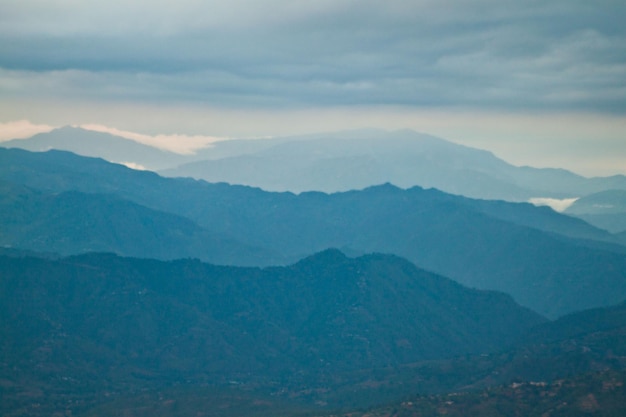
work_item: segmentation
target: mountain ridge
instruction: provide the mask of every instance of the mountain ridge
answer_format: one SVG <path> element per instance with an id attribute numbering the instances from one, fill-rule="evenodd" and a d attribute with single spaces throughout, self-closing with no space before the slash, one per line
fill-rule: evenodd
<path id="1" fill-rule="evenodd" d="M 40 133 L 25 139 L 17 139 L 1 142 L 0 147 L 22 149 L 41 152 L 53 149 L 69 151 L 82 156 L 101 158 L 114 163 L 123 164 L 133 168 L 157 170 L 183 163 L 189 157 L 115 135 L 109 133 L 93 131 L 73 126 L 64 126 L 45 133 Z"/>
<path id="2" fill-rule="evenodd" d="M 143 166 L 169 176 L 189 176 L 210 181 L 254 186 L 270 191 L 316 191 L 335 192 L 361 188 L 390 181 L 404 189 L 416 185 L 426 188 L 433 187 L 455 194 L 476 198 L 503 199 L 510 201 L 527 201 L 531 198 L 567 198 L 578 197 L 612 188 L 626 189 L 626 176 L 620 175 L 603 178 L 587 178 L 563 169 L 549 168 L 516 167 L 495 156 L 492 152 L 454 143 L 434 136 L 406 129 L 394 131 L 369 129 L 285 137 L 253 139 L 231 139 L 216 142 L 189 155 L 180 155 L 109 134 L 70 127 L 64 127 L 48 133 L 37 134 L 31 138 L 5 142 L 0 145 L 35 150 L 55 148 L 135 166 Z"/>
<path id="3" fill-rule="evenodd" d="M 0 178 L 51 192 L 74 190 L 84 192 L 112 194 L 149 208 L 185 217 L 214 234 L 275 253 L 289 262 L 330 247 L 336 247 L 351 254 L 378 252 L 397 254 L 422 267 L 473 287 L 499 290 L 513 295 L 517 301 L 553 318 L 576 309 L 613 304 L 626 292 L 624 278 L 626 259 L 620 246 L 606 247 L 604 242 L 584 241 L 602 232 L 542 208 L 503 202 L 478 202 L 438 191 L 415 188 L 403 190 L 389 184 L 358 191 L 330 194 L 310 192 L 297 195 L 292 193 L 270 193 L 250 187 L 213 184 L 195 180 L 163 178 L 152 172 L 136 171 L 100 160 L 81 157 L 57 151 L 41 154 L 18 150 L 0 150 Z M 565 236 L 563 230 L 576 235 L 576 240 Z M 492 215 L 494 211 L 507 214 Z"/>
<path id="4" fill-rule="evenodd" d="M 62 256 L 93 251 L 97 252 L 108 251 L 129 256 L 138 256 L 166 259 L 181 257 L 202 257 L 206 260 L 214 260 L 224 263 L 234 263 L 243 258 L 253 263 L 273 260 L 281 262 L 280 256 L 263 249 L 250 246 L 232 239 L 209 232 L 188 218 L 149 208 L 111 194 L 94 194 L 75 191 L 62 191 L 58 193 L 47 193 L 19 186 L 0 180 L 0 222 L 3 226 L 0 232 L 0 245 L 39 252 L 54 252 Z"/>
<path id="5" fill-rule="evenodd" d="M 453 143 L 433 136 L 405 129 L 397 131 L 347 132 L 287 138 L 274 141 L 275 145 L 240 153 L 232 152 L 224 156 L 192 162 L 175 169 L 160 171 L 167 176 L 189 176 L 214 182 L 218 181 L 255 186 L 271 191 L 316 191 L 334 192 L 360 188 L 385 182 L 391 182 L 403 188 L 417 185 L 426 188 L 433 187 L 455 194 L 476 198 L 503 199 L 511 201 L 526 201 L 531 198 L 544 197 L 561 198 L 576 197 L 607 188 L 626 188 L 626 176 L 589 179 L 563 169 L 547 168 L 516 167 L 498 158 L 491 152 Z M 214 151 L 219 154 L 219 147 L 227 143 L 215 143 Z M 230 149 L 237 146 L 235 142 L 228 144 Z"/>
<path id="6" fill-rule="evenodd" d="M 0 375 L 6 388 L 0 410 L 6 414 L 18 410 L 31 416 L 50 415 L 59 410 L 73 410 L 73 415 L 90 416 L 125 410 L 133 416 L 162 415 L 190 415 L 216 402 L 258 401 L 270 408 L 264 412 L 276 415 L 283 402 L 325 416 L 329 408 L 367 407 L 392 401 L 432 401 L 441 396 L 458 403 L 477 394 L 481 399 L 492 398 L 504 387 L 534 385 L 533 392 L 571 378 L 584 390 L 600 386 L 587 376 L 597 370 L 618 372 L 626 367 L 626 348 L 623 317 L 626 313 L 626 304 L 580 312 L 549 322 L 511 302 L 511 298 L 495 292 L 471 290 L 420 269 L 400 257 L 373 253 L 352 259 L 334 248 L 312 255 L 286 267 L 236 268 L 212 265 L 188 259 L 165 262 L 94 253 L 55 260 L 0 257 L 3 273 L 0 277 L 1 349 Z M 404 350 L 421 349 L 419 343 L 435 343 L 443 335 L 453 336 L 447 341 L 454 349 L 437 349 L 432 359 L 378 367 Z M 507 334 L 492 346 L 483 331 Z M 409 331 L 406 326 L 440 336 L 430 337 Z M 216 412 L 217 416 L 232 416 L 230 407 Z M 466 355 L 475 341 L 484 347 Z M 181 404 L 171 409 L 169 397 Z M 299 415 L 296 407 L 285 416 Z M 371 298 L 366 294 L 378 294 L 383 297 Z M 458 336 L 470 344 L 458 343 Z M 377 342 L 388 347 L 380 351 Z M 413 318 L 400 320 L 398 314 Z M 314 342 L 315 350 L 305 347 Z"/>
<path id="7" fill-rule="evenodd" d="M 252 372 L 270 378 L 287 377 L 301 370 L 312 374 L 390 365 L 425 359 L 498 349 L 515 339 L 520 332 L 546 320 L 537 314 L 516 304 L 509 295 L 466 288 L 448 279 L 422 270 L 396 256 L 366 255 L 356 258 L 341 256 L 337 250 L 328 250 L 286 267 L 254 268 L 218 266 L 191 260 L 160 261 L 94 253 L 53 260 L 46 259 L 2 257 L 2 325 L 4 353 L 26 358 L 38 354 L 38 345 L 50 345 L 59 352 L 68 352 L 62 338 L 83 340 L 77 350 L 86 343 L 102 346 L 104 357 L 124 368 L 138 366 L 148 369 L 186 373 L 189 378 L 210 377 L 222 381 Z M 21 352 L 20 341 L 34 346 Z"/>

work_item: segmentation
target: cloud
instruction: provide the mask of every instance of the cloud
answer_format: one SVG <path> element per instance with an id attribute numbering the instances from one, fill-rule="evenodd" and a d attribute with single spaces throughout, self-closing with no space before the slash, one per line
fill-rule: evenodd
<path id="1" fill-rule="evenodd" d="M 589 2 L 557 0 L 551 2 L 478 0 L 473 2 L 420 0 L 410 2 L 395 0 L 385 2 L 345 0 L 294 3 L 285 0 L 181 1 L 90 2 L 25 0 L 0 6 L 0 88 L 18 97 L 37 95 L 99 98 L 109 100 L 198 102 L 221 106 L 290 108 L 294 106 L 385 105 L 494 109 L 579 110 L 620 113 L 626 112 L 626 30 L 619 17 L 626 13 L 624 2 L 611 1 Z"/>
<path id="2" fill-rule="evenodd" d="M 136 141 L 140 143 L 181 154 L 192 154 L 199 149 L 207 148 L 211 143 L 225 139 L 211 136 L 175 134 L 165 134 L 149 135 L 127 131 L 96 124 L 82 124 L 76 127 L 88 130 L 99 132 L 107 133 Z M 129 162 L 122 163 L 134 169 L 146 169 L 139 165 Z"/>
<path id="3" fill-rule="evenodd" d="M 19 120 L 4 123 L 0 123 L 0 141 L 4 141 L 14 139 L 28 138 L 36 134 L 40 133 L 49 132 L 57 127 L 43 124 L 34 124 L 27 120 Z"/>
<path id="4" fill-rule="evenodd" d="M 537 206 L 549 206 L 554 210 L 558 212 L 563 212 L 575 202 L 578 198 L 559 199 L 549 198 L 541 198 L 534 198 L 528 199 L 530 203 Z"/>
<path id="5" fill-rule="evenodd" d="M 148 169 L 144 166 L 143 165 L 132 162 L 120 162 L 120 164 L 132 169 L 144 171 Z"/>

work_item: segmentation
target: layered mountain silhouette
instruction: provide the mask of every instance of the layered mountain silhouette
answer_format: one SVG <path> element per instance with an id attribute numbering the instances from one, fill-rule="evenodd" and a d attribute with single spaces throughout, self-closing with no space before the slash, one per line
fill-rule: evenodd
<path id="1" fill-rule="evenodd" d="M 208 181 L 254 186 L 270 191 L 288 191 L 295 192 L 312 191 L 335 192 L 352 190 L 389 182 L 402 188 L 416 186 L 436 188 L 451 193 L 475 198 L 502 199 L 512 201 L 527 201 L 531 198 L 575 198 L 610 189 L 626 190 L 626 178 L 622 175 L 604 178 L 586 178 L 562 169 L 543 169 L 513 166 L 486 151 L 463 146 L 432 136 L 408 130 L 390 131 L 371 129 L 303 136 L 248 140 L 244 139 L 221 141 L 192 155 L 181 155 L 156 149 L 124 138 L 77 128 L 66 127 L 29 138 L 4 142 L 2 146 L 38 151 L 53 149 L 67 150 L 85 156 L 101 157 L 109 161 L 137 165 L 174 177 L 191 177 Z"/>
<path id="2" fill-rule="evenodd" d="M 151 172 L 136 171 L 100 160 L 57 151 L 34 153 L 16 149 L 0 150 L 0 179 L 10 184 L 28 187 L 60 201 L 69 197 L 97 206 L 104 202 L 133 210 L 152 210 L 149 215 L 164 221 L 152 224 L 163 237 L 161 251 L 154 251 L 154 256 L 170 260 L 173 256 L 157 256 L 169 252 L 176 257 L 185 255 L 223 264 L 254 265 L 284 264 L 330 247 L 340 248 L 350 254 L 377 252 L 399 255 L 422 267 L 451 278 L 467 286 L 506 292 L 521 304 L 552 318 L 576 310 L 613 304 L 626 298 L 626 257 L 617 237 L 578 220 L 530 204 L 478 201 L 417 187 L 405 190 L 389 185 L 335 194 L 313 193 L 272 193 L 249 187 L 214 184 L 188 179 L 163 178 Z M 4 245 L 55 253 L 55 241 L 63 239 L 63 230 L 78 220 L 86 215 L 72 216 L 68 205 L 58 215 L 66 219 L 64 229 L 43 221 L 38 232 L 47 237 L 49 245 L 31 245 L 32 238 L 23 241 L 4 239 Z M 131 243 L 108 239 L 106 249 L 124 255 L 139 254 L 129 250 Z M 110 236 L 116 228 L 129 229 L 123 221 L 101 222 L 103 237 Z M 19 226 L 27 237 L 27 220 L 2 227 L 20 237 Z M 188 227 L 201 231 L 178 233 L 178 240 L 168 237 L 181 227 L 182 218 L 186 218 Z M 85 252 L 84 244 L 62 249 L 64 254 Z M 16 218 L 9 207 L 20 207 L 9 202 L 3 218 Z M 230 249 L 224 251 L 216 242 L 231 242 Z M 124 211 L 105 215 L 123 220 Z M 55 216 L 47 205 L 40 216 Z M 118 236 L 130 238 L 132 233 L 114 233 Z M 92 197 L 102 203 L 88 202 Z M 79 194 L 57 194 L 71 191 Z M 186 233 L 192 237 L 185 242 Z"/>
<path id="3" fill-rule="evenodd" d="M 470 197 L 522 201 L 535 197 L 549 197 L 558 198 L 577 197 L 612 188 L 626 189 L 626 176 L 588 179 L 561 169 L 542 169 L 512 166 L 489 152 L 456 144 L 433 136 L 409 130 L 387 131 L 370 129 L 345 132 L 265 140 L 266 146 L 256 146 L 250 141 L 231 141 L 219 142 L 202 153 L 202 160 L 190 162 L 176 168 L 160 171 L 167 176 L 187 176 L 214 182 L 249 185 L 272 191 L 320 191 L 329 192 L 346 191 L 388 182 L 403 188 L 415 186 L 432 187 L 451 193 Z"/>
<path id="4" fill-rule="evenodd" d="M 335 409 L 348 410 L 346 415 L 424 415 L 429 413 L 511 415 L 623 415 L 626 356 L 626 247 L 616 219 L 624 211 L 620 177 L 579 181 L 569 173 L 550 171 L 561 187 L 601 184 L 594 194 L 582 194 L 566 211 L 600 225 L 605 231 L 577 218 L 530 204 L 467 198 L 434 189 L 386 183 L 343 192 L 270 192 L 257 188 L 185 178 L 168 178 L 103 160 L 59 151 L 37 152 L 0 148 L 0 414 L 8 416 L 95 415 L 159 416 L 215 415 L 220 417 L 249 416 L 341 415 Z M 223 142 L 194 156 L 222 161 L 257 157 L 260 174 L 266 160 L 294 159 L 290 172 L 300 172 L 307 182 L 307 167 L 324 167 L 319 177 L 352 178 L 350 170 L 337 172 L 335 161 L 364 171 L 373 182 L 393 159 L 401 172 L 400 149 L 407 148 L 407 161 L 429 155 L 437 169 L 476 179 L 467 164 L 473 157 L 478 167 L 494 156 L 407 132 L 390 133 L 389 155 L 377 150 L 378 132 L 360 132 L 358 141 L 383 159 L 370 159 L 350 152 L 357 140 L 351 131 L 332 144 L 327 137 L 300 138 L 302 149 L 280 140 Z M 515 168 L 513 177 L 498 177 L 505 190 L 537 192 L 520 184 L 548 181 L 539 170 Z M 510 179 L 521 172 L 536 179 L 510 187 Z M 480 171 L 481 179 L 500 169 Z M 389 406 L 362 411 L 381 402 Z M 79 142 L 81 131 L 69 130 Z"/>

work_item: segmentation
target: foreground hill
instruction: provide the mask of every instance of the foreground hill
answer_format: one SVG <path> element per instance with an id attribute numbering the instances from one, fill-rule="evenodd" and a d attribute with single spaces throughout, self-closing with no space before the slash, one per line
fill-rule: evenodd
<path id="1" fill-rule="evenodd" d="M 437 410 L 448 410 L 449 415 L 471 415 L 489 411 L 494 415 L 621 415 L 625 396 L 623 371 L 626 367 L 626 303 L 572 314 L 550 323 L 516 304 L 503 294 L 470 290 L 441 277 L 425 272 L 394 256 L 377 255 L 349 258 L 331 249 L 286 267 L 264 269 L 220 267 L 189 260 L 163 262 L 95 254 L 53 260 L 25 257 L 0 257 L 0 356 L 0 379 L 3 388 L 2 415 L 52 415 L 56 412 L 81 416 L 111 415 L 140 416 L 268 416 L 328 415 L 328 409 L 362 409 L 384 403 L 391 405 L 345 415 L 362 415 L 439 415 Z"/>
<path id="2" fill-rule="evenodd" d="M 327 250 L 288 267 L 258 268 L 220 267 L 191 260 L 165 262 L 95 254 L 52 260 L 24 257 L 0 257 L 0 315 L 1 379 L 5 388 L 2 415 L 12 415 L 16 409 L 28 410 L 27 415 L 44 415 L 52 405 L 77 396 L 91 398 L 104 388 L 113 395 L 139 393 L 145 388 L 165 388 L 180 384 L 258 384 L 278 390 L 291 386 L 314 386 L 338 373 L 393 366 L 416 361 L 492 351 L 508 345 L 526 330 L 545 319 L 515 303 L 505 294 L 467 289 L 442 277 L 424 271 L 395 256 L 370 255 L 352 259 L 335 250 Z M 39 411 L 30 407 L 36 403 L 45 404 Z"/>
<path id="3" fill-rule="evenodd" d="M 379 417 L 393 415 L 406 417 L 450 415 L 455 416 L 479 415 L 502 416 L 622 416 L 626 411 L 626 322 L 626 302 L 611 307 L 580 312 L 535 327 L 511 349 L 494 355 L 418 364 L 409 369 L 380 376 L 369 384 L 385 386 L 392 380 L 414 387 L 413 395 L 405 395 L 403 400 L 363 411 L 354 411 L 332 415 Z"/>
<path id="4" fill-rule="evenodd" d="M 347 413 L 324 415 L 328 417 L 435 417 L 443 415 L 454 417 L 479 416 L 506 417 L 514 416 L 533 417 L 620 417 L 626 414 L 626 372 L 604 371 L 561 379 L 548 383 L 541 381 L 517 382 L 503 386 L 496 386 L 480 392 L 457 392 L 443 395 L 417 396 L 409 397 L 404 401 L 363 411 L 355 411 Z"/>
<path id="5" fill-rule="evenodd" d="M 150 209 L 186 218 L 217 238 L 264 250 L 270 255 L 259 261 L 258 252 L 242 252 L 226 258 L 218 258 L 219 250 L 199 257 L 216 263 L 235 263 L 239 265 L 272 264 L 276 259 L 295 260 L 311 253 L 335 246 L 353 254 L 376 252 L 397 254 L 425 268 L 449 277 L 468 286 L 507 292 L 522 304 L 551 317 L 581 309 L 614 304 L 626 297 L 626 258 L 623 247 L 610 243 L 616 237 L 578 220 L 526 204 L 478 201 L 420 188 L 404 190 L 388 185 L 331 195 L 320 193 L 271 193 L 247 187 L 208 183 L 187 179 L 167 179 L 150 172 L 135 171 L 97 159 L 85 158 L 62 152 L 33 153 L 15 150 L 0 150 L 0 179 L 13 184 L 21 184 L 49 194 L 70 191 L 92 194 L 110 194 Z M 54 253 L 54 244 L 50 241 L 50 247 L 36 249 Z M 125 254 L 119 246 L 110 250 Z"/>

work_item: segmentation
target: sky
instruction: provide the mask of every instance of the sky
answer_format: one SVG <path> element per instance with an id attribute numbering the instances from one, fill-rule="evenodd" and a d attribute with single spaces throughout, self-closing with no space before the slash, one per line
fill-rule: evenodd
<path id="1" fill-rule="evenodd" d="M 81 125 L 130 134 L 185 153 L 218 138 L 278 136 L 370 127 L 393 129 L 409 128 L 490 151 L 516 165 L 563 167 L 587 176 L 626 173 L 626 2 L 622 0 L 579 1 L 575 0 L 384 0 L 318 0 L 312 1 L 260 0 L 124 0 L 0 0 L 0 141 L 66 125 Z"/>

